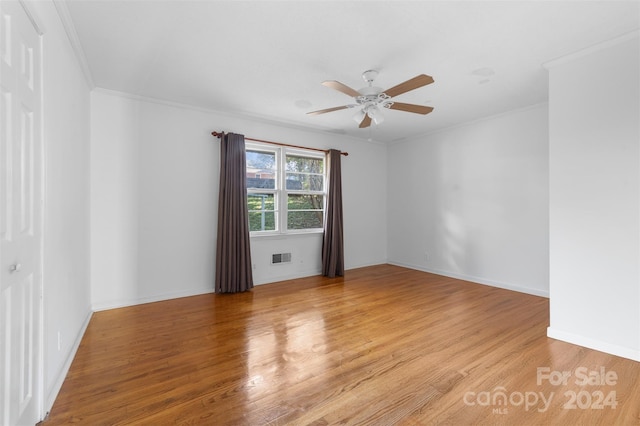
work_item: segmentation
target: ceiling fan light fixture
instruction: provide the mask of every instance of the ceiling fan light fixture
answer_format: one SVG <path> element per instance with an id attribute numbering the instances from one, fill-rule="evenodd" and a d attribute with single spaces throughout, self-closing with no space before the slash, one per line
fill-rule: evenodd
<path id="1" fill-rule="evenodd" d="M 359 110 L 353 117 L 354 121 L 360 124 L 365 117 L 365 115 L 366 115 L 364 110 Z"/>
<path id="2" fill-rule="evenodd" d="M 375 105 L 368 108 L 367 111 L 368 116 L 373 120 L 376 125 L 381 123 L 384 121 L 384 117 L 377 106 L 376 107 Z"/>

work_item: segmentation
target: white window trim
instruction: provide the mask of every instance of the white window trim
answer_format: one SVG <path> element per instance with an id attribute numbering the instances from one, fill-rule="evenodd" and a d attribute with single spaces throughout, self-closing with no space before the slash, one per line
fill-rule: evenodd
<path id="1" fill-rule="evenodd" d="M 245 142 L 245 149 L 248 151 L 253 150 L 260 151 L 275 152 L 276 156 L 276 189 L 272 190 L 268 189 L 253 190 L 247 189 L 248 194 L 253 193 L 274 193 L 276 201 L 276 215 L 277 229 L 272 231 L 250 231 L 250 238 L 259 237 L 259 238 L 270 237 L 281 237 L 291 235 L 299 235 L 320 234 L 324 232 L 324 228 L 300 229 L 287 230 L 287 215 L 288 211 L 287 206 L 288 194 L 294 194 L 300 192 L 293 190 L 286 190 L 286 172 L 285 167 L 287 155 L 298 155 L 313 158 L 323 159 L 323 174 L 324 178 L 323 191 L 305 191 L 299 193 L 310 194 L 317 194 L 323 196 L 323 224 L 326 219 L 327 185 L 327 155 L 314 150 L 307 150 L 299 148 L 292 148 L 263 143 Z"/>

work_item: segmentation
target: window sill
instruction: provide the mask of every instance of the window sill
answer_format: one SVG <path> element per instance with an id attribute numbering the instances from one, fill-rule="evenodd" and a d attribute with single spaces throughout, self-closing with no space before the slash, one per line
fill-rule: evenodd
<path id="1" fill-rule="evenodd" d="M 255 234 L 251 234 L 250 237 L 252 239 L 280 239 L 297 238 L 307 236 L 312 236 L 321 237 L 325 231 L 321 230 L 315 230 L 313 231 L 290 232 L 286 233 L 275 233 Z"/>

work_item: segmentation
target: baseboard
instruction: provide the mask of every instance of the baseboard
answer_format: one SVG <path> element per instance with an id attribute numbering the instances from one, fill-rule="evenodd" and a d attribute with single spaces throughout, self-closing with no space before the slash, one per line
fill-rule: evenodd
<path id="1" fill-rule="evenodd" d="M 254 286 L 269 284 L 277 282 L 290 280 L 304 278 L 308 277 L 313 276 L 321 275 L 321 270 L 315 270 L 311 271 L 304 271 L 295 273 L 279 275 L 266 278 L 264 280 L 256 279 L 254 276 Z"/>
<path id="2" fill-rule="evenodd" d="M 358 269 L 363 268 L 381 265 L 384 265 L 390 263 L 385 259 L 382 260 L 373 262 L 372 262 L 348 265 L 345 270 L 346 273 L 350 270 Z"/>
<path id="3" fill-rule="evenodd" d="M 208 294 L 213 292 L 213 288 L 208 289 L 203 289 L 196 291 L 190 291 L 166 293 L 147 297 L 127 299 L 123 299 L 114 301 L 99 303 L 94 303 L 92 306 L 93 311 L 96 312 L 112 309 L 162 301 L 186 297 L 195 296 L 203 294 Z"/>
<path id="4" fill-rule="evenodd" d="M 640 362 L 640 350 L 617 345 L 609 343 L 568 332 L 556 329 L 552 327 L 547 327 L 547 336 L 551 338 L 595 350 L 636 361 Z"/>
<path id="5" fill-rule="evenodd" d="M 90 311 L 85 319 L 79 332 L 76 337 L 69 353 L 51 388 L 48 391 L 45 400 L 44 412 L 46 416 L 50 411 L 66 378 L 68 372 L 74 359 L 87 328 L 94 312 Z"/>
<path id="6" fill-rule="evenodd" d="M 254 285 L 263 285 L 282 281 L 305 278 L 308 277 L 321 275 L 322 273 L 321 269 L 313 270 L 297 272 L 298 273 L 287 274 L 270 277 L 264 280 L 255 279 Z M 349 265 L 348 269 L 345 269 L 345 273 L 352 269 L 357 269 L 365 267 L 373 266 L 388 263 L 385 261 L 363 264 Z"/>
<path id="7" fill-rule="evenodd" d="M 510 290 L 542 297 L 549 298 L 549 292 L 537 289 L 534 289 L 486 279 L 478 277 L 430 268 L 426 268 L 422 266 L 414 265 L 401 262 L 390 261 L 387 263 L 394 265 L 444 276 L 457 279 L 468 281 L 479 284 Z"/>

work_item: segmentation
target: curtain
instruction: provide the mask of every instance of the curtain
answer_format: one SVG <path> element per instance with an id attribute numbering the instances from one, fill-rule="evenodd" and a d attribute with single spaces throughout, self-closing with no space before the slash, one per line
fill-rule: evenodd
<path id="1" fill-rule="evenodd" d="M 343 217 L 341 176 L 341 151 L 332 149 L 328 154 L 328 165 L 329 169 L 328 180 L 327 210 L 326 217 L 323 240 L 322 257 L 322 271 L 323 275 L 332 278 L 336 276 L 344 276 Z"/>
<path id="2" fill-rule="evenodd" d="M 245 144 L 243 135 L 230 133 L 225 135 L 224 132 L 220 138 L 221 153 L 220 158 L 220 184 L 218 210 L 217 245 L 216 256 L 215 287 L 215 293 L 234 293 L 250 290 L 253 286 L 250 247 L 246 182 L 246 167 Z"/>

